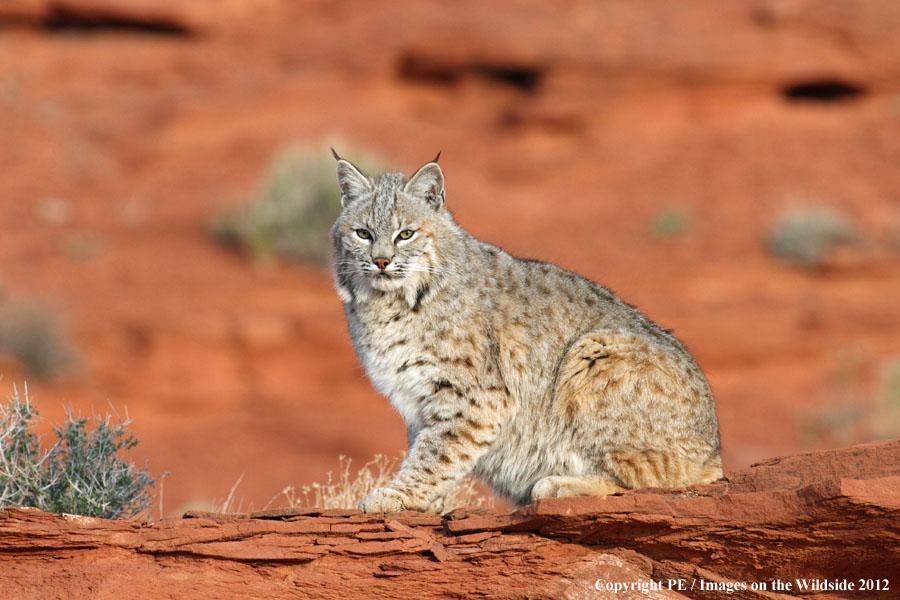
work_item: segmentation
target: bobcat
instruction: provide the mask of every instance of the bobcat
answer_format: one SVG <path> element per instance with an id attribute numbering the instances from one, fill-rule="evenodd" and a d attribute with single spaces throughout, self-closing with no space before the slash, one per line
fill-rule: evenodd
<path id="1" fill-rule="evenodd" d="M 365 512 L 392 512 L 408 509 L 441 512 L 445 495 L 461 477 L 472 471 L 502 495 L 521 505 L 547 497 L 609 494 L 642 487 L 683 486 L 722 477 L 718 425 L 712 393 L 704 375 L 681 342 L 602 286 L 551 264 L 514 257 L 498 248 L 474 238 L 458 225 L 444 205 L 444 177 L 435 157 L 408 179 L 399 172 L 370 177 L 332 151 L 336 159 L 342 211 L 333 228 L 336 288 L 343 302 L 353 345 L 373 384 L 391 403 L 406 421 L 409 451 L 389 486 L 373 490 L 359 504 Z"/>

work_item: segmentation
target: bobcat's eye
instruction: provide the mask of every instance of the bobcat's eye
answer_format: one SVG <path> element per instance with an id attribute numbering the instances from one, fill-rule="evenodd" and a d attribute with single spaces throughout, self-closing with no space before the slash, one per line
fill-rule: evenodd
<path id="1" fill-rule="evenodd" d="M 406 240 L 410 239 L 413 235 L 414 231 L 409 229 L 405 229 L 405 230 L 400 231 L 398 235 L 397 236 L 398 239 L 402 240 Z"/>
<path id="2" fill-rule="evenodd" d="M 372 238 L 372 233 L 365 229 L 356 229 L 355 232 L 357 236 L 361 239 L 366 240 L 371 240 Z"/>

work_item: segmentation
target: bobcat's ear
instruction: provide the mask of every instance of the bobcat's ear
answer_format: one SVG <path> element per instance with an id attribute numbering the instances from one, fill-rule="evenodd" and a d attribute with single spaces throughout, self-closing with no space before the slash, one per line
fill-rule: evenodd
<path id="1" fill-rule="evenodd" d="M 435 159 L 421 167 L 409 180 L 404 186 L 403 191 L 408 194 L 423 198 L 436 210 L 440 208 L 444 202 L 444 179 L 442 171 Z"/>
<path id="2" fill-rule="evenodd" d="M 332 149 L 333 154 L 337 160 L 336 172 L 341 194 L 341 203 L 343 207 L 358 197 L 373 191 L 373 185 L 370 179 L 348 161 L 339 157 L 336 152 Z"/>

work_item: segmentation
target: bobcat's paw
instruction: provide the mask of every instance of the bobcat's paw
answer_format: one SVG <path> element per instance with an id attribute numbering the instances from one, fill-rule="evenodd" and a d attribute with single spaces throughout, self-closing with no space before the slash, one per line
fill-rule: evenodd
<path id="1" fill-rule="evenodd" d="M 618 493 L 626 490 L 615 481 L 605 476 L 547 476 L 536 482 L 532 488 L 531 497 L 532 501 L 544 498 L 558 498 L 574 496 L 601 496 Z"/>
<path id="2" fill-rule="evenodd" d="M 549 476 L 543 478 L 536 482 L 532 489 L 531 496 L 532 501 L 544 498 L 550 498 L 565 497 L 574 495 L 566 484 L 566 477 L 556 476 Z"/>
<path id="3" fill-rule="evenodd" d="M 426 512 L 440 514 L 442 513 L 444 509 L 445 496 L 439 496 L 430 502 L 424 510 Z"/>
<path id="4" fill-rule="evenodd" d="M 359 504 L 358 508 L 364 512 L 383 512 L 388 513 L 401 511 L 409 508 L 409 499 L 407 495 L 397 490 L 387 487 L 373 489 Z"/>

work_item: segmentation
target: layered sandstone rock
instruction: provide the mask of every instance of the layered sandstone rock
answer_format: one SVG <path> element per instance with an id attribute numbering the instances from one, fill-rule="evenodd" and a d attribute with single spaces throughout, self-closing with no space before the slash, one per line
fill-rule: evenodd
<path id="1" fill-rule="evenodd" d="M 4 598 L 215 598 L 240 597 L 291 598 L 422 598 L 455 597 L 514 598 L 774 598 L 796 596 L 823 599 L 847 597 L 852 584 L 852 598 L 884 598 L 900 587 L 897 569 L 900 558 L 900 439 L 837 450 L 802 454 L 766 461 L 714 484 L 674 490 L 648 490 L 611 497 L 544 500 L 507 514 L 461 509 L 443 517 L 418 513 L 362 514 L 354 510 L 286 509 L 239 515 L 189 513 L 183 518 L 145 524 L 49 514 L 31 509 L 9 508 L 0 512 L 0 586 Z"/>

